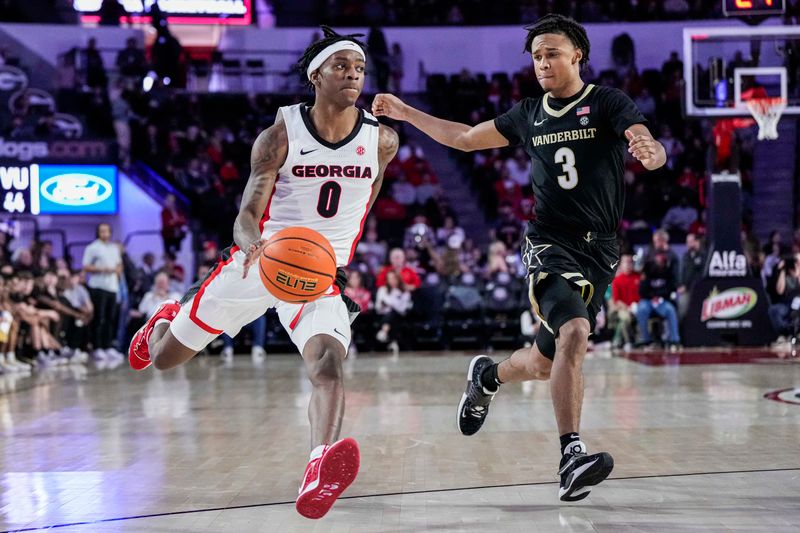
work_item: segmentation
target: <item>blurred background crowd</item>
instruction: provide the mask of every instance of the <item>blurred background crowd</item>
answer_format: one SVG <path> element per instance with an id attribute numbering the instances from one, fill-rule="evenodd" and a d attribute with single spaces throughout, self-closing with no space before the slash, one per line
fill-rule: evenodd
<path id="1" fill-rule="evenodd" d="M 0 368 L 8 373 L 38 366 L 121 361 L 130 337 L 162 299 L 180 297 L 191 283 L 205 275 L 231 240 L 231 230 L 249 170 L 249 149 L 258 133 L 273 122 L 278 106 L 314 100 L 310 93 L 208 92 L 193 90 L 193 78 L 204 64 L 189 57 L 165 24 L 147 51 L 131 38 L 112 63 L 105 61 L 94 39 L 61 54 L 56 97 L 58 108 L 79 117 L 89 135 L 116 139 L 121 169 L 142 165 L 163 177 L 174 190 L 163 199 L 160 242 L 142 256 L 130 257 L 106 223 L 97 226 L 97 238 L 80 257 L 64 257 L 46 240 L 20 244 L 12 231 L 0 232 Z M 529 158 L 519 147 L 463 154 L 434 147 L 413 128 L 389 123 L 400 133 L 401 147 L 385 173 L 383 190 L 368 219 L 349 272 L 348 294 L 362 306 L 351 350 L 510 346 L 534 340 L 539 321 L 531 309 L 519 249 L 526 225 L 535 215 Z M 622 33 L 604 53 L 613 56 L 614 69 L 584 72 L 584 81 L 620 88 L 631 96 L 668 154 L 667 165 L 651 173 L 631 158 L 624 165 L 627 201 L 618 237 L 623 255 L 596 332 L 596 340 L 620 349 L 657 344 L 678 348 L 688 293 L 703 271 L 709 172 L 735 164 L 742 174 L 744 203 L 741 238 L 750 271 L 760 274 L 770 299 L 770 319 L 779 335 L 792 335 L 796 321 L 790 304 L 800 293 L 800 229 L 789 239 L 775 231 L 767 242 L 759 242 L 753 227 L 751 173 L 755 128 L 727 130 L 710 122 L 686 121 L 681 111 L 683 64 L 677 51 L 665 50 L 661 69 L 640 70 L 635 63 L 637 43 Z M 542 12 L 561 11 L 584 21 L 633 21 L 718 15 L 719 2 L 682 0 L 627 2 L 538 1 L 487 3 L 480 0 L 455 3 L 368 0 L 325 2 L 324 20 L 347 24 L 380 22 L 400 25 L 517 23 L 535 20 Z M 426 91 L 408 98 L 439 116 L 473 124 L 500 115 L 523 98 L 542 94 L 531 67 L 515 72 L 426 73 Z M 270 312 L 235 340 L 222 339 L 211 348 L 229 358 L 235 348 L 250 350 L 255 361 L 263 359 L 264 351 L 288 349 L 288 338 Z M 368 37 L 374 58 L 368 91 L 399 90 L 403 76 L 403 52 L 399 43 L 388 43 L 378 27 Z M 3 139 L 36 140 L 69 137 L 69 132 L 53 125 L 53 112 L 30 106 L 15 109 L 0 126 Z M 193 249 L 194 264 L 180 264 L 175 257 L 184 244 Z M 24 62 L 0 48 L 2 63 L 27 68 Z M 366 93 L 358 105 L 369 110 L 372 97 Z M 23 20 L 27 11 L 16 6 L 14 13 Z"/>

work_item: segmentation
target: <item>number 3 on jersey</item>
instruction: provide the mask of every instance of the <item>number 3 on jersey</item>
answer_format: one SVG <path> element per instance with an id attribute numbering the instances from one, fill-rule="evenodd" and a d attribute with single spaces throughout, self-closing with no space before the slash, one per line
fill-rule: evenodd
<path id="1" fill-rule="evenodd" d="M 342 188 L 340 184 L 334 181 L 327 181 L 320 188 L 320 192 L 318 200 L 317 210 L 320 215 L 325 218 L 331 218 L 337 214 L 339 205 Z"/>
<path id="2" fill-rule="evenodd" d="M 562 169 L 566 174 L 559 175 L 557 179 L 560 186 L 564 189 L 570 190 L 576 187 L 578 182 L 578 174 L 575 166 L 575 156 L 573 150 L 567 147 L 560 147 L 555 154 L 555 163 L 562 163 Z"/>

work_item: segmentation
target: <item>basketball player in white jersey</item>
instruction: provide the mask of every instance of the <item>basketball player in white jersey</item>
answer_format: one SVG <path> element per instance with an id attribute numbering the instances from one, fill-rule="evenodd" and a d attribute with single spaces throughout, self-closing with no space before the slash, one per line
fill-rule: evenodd
<path id="1" fill-rule="evenodd" d="M 344 397 L 342 363 L 350 342 L 350 316 L 341 291 L 347 278 L 339 271 L 336 283 L 326 295 L 308 304 L 285 303 L 272 296 L 264 287 L 257 272 L 250 273 L 272 233 L 290 226 L 304 226 L 322 233 L 333 246 L 339 268 L 350 263 L 367 215 L 379 192 L 384 170 L 399 148 L 397 132 L 378 123 L 372 115 L 354 106 L 363 88 L 366 65 L 364 48 L 355 35 L 342 36 L 323 26 L 324 38 L 309 46 L 299 64 L 316 94 L 314 106 L 302 104 L 280 108 L 274 125 L 259 134 L 251 151 L 251 170 L 234 227 L 235 245 L 223 252 L 222 259 L 209 275 L 190 289 L 181 302 L 165 302 L 134 337 L 129 348 L 129 363 L 138 371 L 150 365 L 164 371 L 188 361 L 223 331 L 233 336 L 244 326 L 273 307 L 302 356 L 313 388 L 309 409 L 312 451 L 295 506 L 300 514 L 309 518 L 321 518 L 357 475 L 360 459 L 358 445 L 353 438 L 338 440 L 344 409 Z"/>

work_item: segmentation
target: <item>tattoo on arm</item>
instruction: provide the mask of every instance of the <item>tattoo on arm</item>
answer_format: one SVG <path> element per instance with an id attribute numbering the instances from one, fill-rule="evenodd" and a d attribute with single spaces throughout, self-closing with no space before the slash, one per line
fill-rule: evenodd
<path id="1" fill-rule="evenodd" d="M 379 170 L 372 187 L 372 193 L 370 198 L 369 209 L 371 209 L 380 191 L 382 184 L 384 172 L 389 163 L 394 157 L 399 147 L 399 137 L 395 130 L 385 125 L 381 125 L 379 139 Z"/>
<path id="2" fill-rule="evenodd" d="M 239 212 L 234 225 L 234 240 L 240 248 L 246 250 L 249 245 L 261 238 L 261 232 L 259 224 L 271 196 L 277 179 L 278 171 L 286 159 L 288 148 L 288 140 L 285 127 L 281 120 L 276 120 L 276 124 L 262 132 L 257 138 L 253 145 L 251 152 L 251 171 L 242 198 Z"/>

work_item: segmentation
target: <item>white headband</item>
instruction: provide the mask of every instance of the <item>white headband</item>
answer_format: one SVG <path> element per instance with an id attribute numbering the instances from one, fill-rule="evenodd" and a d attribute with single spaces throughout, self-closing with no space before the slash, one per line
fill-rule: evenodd
<path id="1" fill-rule="evenodd" d="M 313 58 L 307 69 L 307 75 L 308 79 L 311 79 L 311 73 L 316 70 L 330 57 L 337 52 L 345 50 L 351 50 L 356 52 L 361 56 L 362 60 L 365 60 L 364 52 L 359 45 L 352 41 L 347 40 L 343 40 L 334 43 L 325 48 Z"/>

